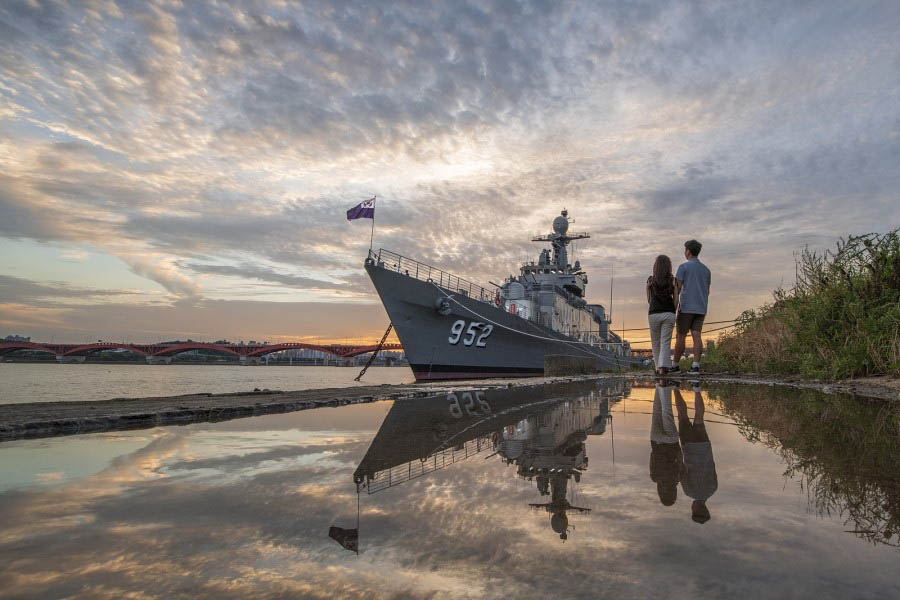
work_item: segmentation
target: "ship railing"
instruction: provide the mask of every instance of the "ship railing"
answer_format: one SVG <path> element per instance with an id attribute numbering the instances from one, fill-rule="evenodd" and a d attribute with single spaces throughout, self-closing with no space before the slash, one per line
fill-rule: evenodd
<path id="1" fill-rule="evenodd" d="M 435 284 L 449 291 L 463 294 L 473 299 L 488 303 L 493 303 L 496 293 L 484 287 L 432 266 L 384 249 L 379 249 L 377 253 L 370 251 L 369 257 L 375 261 L 378 266 L 401 273 L 419 280 Z"/>
<path id="2" fill-rule="evenodd" d="M 455 447 L 447 448 L 431 454 L 423 458 L 411 461 L 376 472 L 372 477 L 367 477 L 364 486 L 367 492 L 371 494 L 403 483 L 441 469 L 458 462 L 479 454 L 487 449 L 494 449 L 494 445 L 489 436 L 480 436 L 462 443 Z"/>

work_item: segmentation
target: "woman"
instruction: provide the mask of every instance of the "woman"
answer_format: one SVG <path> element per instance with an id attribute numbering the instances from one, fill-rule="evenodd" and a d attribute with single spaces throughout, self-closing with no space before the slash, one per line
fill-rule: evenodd
<path id="1" fill-rule="evenodd" d="M 649 307 L 649 323 L 653 355 L 657 374 L 665 375 L 672 366 L 671 355 L 671 338 L 676 319 L 677 305 L 677 299 L 671 261 L 669 257 L 664 255 L 659 255 L 654 264 L 652 276 L 648 278 L 646 288 Z"/>
<path id="2" fill-rule="evenodd" d="M 677 488 L 683 469 L 683 456 L 680 444 L 679 431 L 675 423 L 672 406 L 673 381 L 656 383 L 651 423 L 650 440 L 651 440 L 650 473 L 651 480 L 657 484 L 657 490 L 660 501 L 664 506 L 672 506 L 677 501 Z"/>

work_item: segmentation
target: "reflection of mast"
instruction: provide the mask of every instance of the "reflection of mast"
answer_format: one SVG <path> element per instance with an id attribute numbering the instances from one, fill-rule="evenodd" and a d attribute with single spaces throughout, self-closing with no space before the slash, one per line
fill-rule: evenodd
<path id="1" fill-rule="evenodd" d="M 561 402 L 549 411 L 539 415 L 533 415 L 506 429 L 498 451 L 508 464 L 516 463 L 517 475 L 529 481 L 535 480 L 538 490 L 542 496 L 550 496 L 550 502 L 528 504 L 533 508 L 550 512 L 551 527 L 563 540 L 567 539 L 568 521 L 567 512 L 574 511 L 584 514 L 589 513 L 591 509 L 572 505 L 567 498 L 569 479 L 580 481 L 581 473 L 587 469 L 588 461 L 585 451 L 585 442 L 588 435 L 602 435 L 610 418 L 609 411 L 609 397 L 593 392 L 578 399 Z"/>
<path id="2" fill-rule="evenodd" d="M 528 503 L 534 509 L 543 509 L 550 513 L 551 529 L 560 535 L 561 540 L 567 539 L 568 522 L 567 511 L 574 511 L 584 514 L 589 513 L 591 509 L 571 505 L 566 498 L 569 476 L 557 472 L 549 476 L 541 474 L 537 478 L 538 488 L 542 495 L 548 495 L 547 488 L 550 487 L 551 503 Z"/>

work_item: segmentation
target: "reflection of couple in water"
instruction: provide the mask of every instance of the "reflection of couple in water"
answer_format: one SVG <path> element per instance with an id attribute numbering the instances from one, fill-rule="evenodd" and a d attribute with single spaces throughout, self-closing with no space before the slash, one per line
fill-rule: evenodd
<path id="1" fill-rule="evenodd" d="M 693 499 L 691 511 L 693 521 L 702 524 L 711 518 L 706 502 L 717 490 L 717 477 L 710 441 L 703 421 L 705 408 L 698 383 L 693 385 L 694 397 L 694 418 L 690 419 L 685 401 L 677 384 L 663 382 L 656 385 L 651 424 L 651 443 L 650 472 L 651 480 L 656 482 L 659 499 L 663 505 L 672 506 L 677 498 L 677 486 L 680 481 L 684 494 Z M 678 419 L 677 428 L 672 410 L 672 397 L 674 393 Z"/>

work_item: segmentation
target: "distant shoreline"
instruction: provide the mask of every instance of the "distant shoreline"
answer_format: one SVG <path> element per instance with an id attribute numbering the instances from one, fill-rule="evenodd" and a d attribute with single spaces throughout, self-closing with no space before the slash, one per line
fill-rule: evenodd
<path id="1" fill-rule="evenodd" d="M 308 367 L 334 367 L 351 368 L 364 366 L 353 364 L 349 365 L 331 364 L 288 363 L 278 362 L 262 363 L 251 365 L 244 365 L 237 361 L 229 362 L 192 362 L 188 361 L 167 363 L 163 365 L 152 365 L 144 361 L 90 361 L 61 363 L 55 360 L 10 360 L 6 361 L 0 360 L 0 365 L 5 364 L 65 364 L 88 365 L 135 365 L 158 366 L 277 366 Z M 407 362 L 389 365 L 381 364 L 374 364 L 370 367 L 409 367 Z"/>

